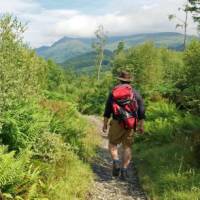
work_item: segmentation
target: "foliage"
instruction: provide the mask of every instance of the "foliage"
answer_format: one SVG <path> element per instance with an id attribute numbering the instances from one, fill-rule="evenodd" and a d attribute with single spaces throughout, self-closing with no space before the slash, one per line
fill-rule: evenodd
<path id="1" fill-rule="evenodd" d="M 198 30 L 200 27 L 200 4 L 199 0 L 189 0 L 189 1 L 191 5 L 190 6 L 190 10 L 193 14 L 194 21 L 199 23 Z"/>
<path id="2" fill-rule="evenodd" d="M 184 12 L 184 19 L 182 19 L 178 17 L 177 16 L 172 14 L 168 16 L 168 17 L 170 21 L 175 19 L 178 23 L 176 24 L 176 28 L 180 28 L 183 29 L 184 33 L 183 49 L 184 51 L 186 47 L 187 34 L 188 24 L 188 17 L 189 11 L 190 9 L 188 1 L 186 4 L 178 9 L 179 11 Z"/>
<path id="3" fill-rule="evenodd" d="M 93 128 L 88 123 L 88 121 L 81 116 L 76 109 L 76 103 L 71 99 L 76 97 L 72 94 L 73 90 L 69 83 L 77 76 L 66 73 L 51 61 L 47 62 L 38 56 L 23 43 L 22 36 L 24 29 L 23 25 L 16 19 L 9 15 L 5 15 L 0 20 L 0 104 L 0 187 L 5 199 L 81 199 L 85 196 L 92 178 L 92 173 L 88 165 L 79 160 L 89 160 L 94 154 L 96 145 L 98 140 L 93 132 Z M 54 101 L 47 100 L 47 98 L 54 98 Z M 83 181 L 81 183 L 81 177 L 85 177 Z M 68 98 L 70 103 L 66 103 Z M 7 149 L 4 145 L 8 145 Z"/>
<path id="4" fill-rule="evenodd" d="M 65 86 L 64 82 L 65 80 L 65 76 L 64 71 L 60 68 L 58 68 L 56 64 L 53 61 L 49 60 L 48 61 L 48 88 L 47 86 L 48 91 L 56 91 L 62 93 L 66 94 L 65 93 Z"/>
<path id="5" fill-rule="evenodd" d="M 146 43 L 146 44 L 138 46 L 139 47 L 132 48 L 127 51 L 122 52 L 118 54 L 114 57 L 113 64 L 113 73 L 115 76 L 123 69 L 125 69 L 131 72 L 134 78 L 134 83 L 136 88 L 138 88 L 142 91 L 146 92 L 148 95 L 153 93 L 151 92 L 158 90 L 160 85 L 163 84 L 164 71 L 161 58 L 161 51 L 154 46 L 153 43 Z"/>
<path id="6" fill-rule="evenodd" d="M 187 199 L 190 192 L 195 197 L 199 195 L 199 170 L 195 168 L 199 167 L 199 148 L 200 144 L 199 133 L 199 116 L 195 115 L 199 113 L 199 56 L 200 50 L 198 41 L 192 42 L 184 53 L 176 52 L 162 48 L 158 48 L 151 42 L 127 49 L 124 48 L 124 44 L 120 42 L 112 60 L 113 73 L 108 71 L 102 72 L 102 77 L 98 82 L 93 74 L 78 74 L 71 70 L 63 70 L 51 61 L 46 61 L 39 57 L 23 43 L 22 38 L 24 26 L 11 16 L 3 16 L 0 21 L 0 126 L 0 186 L 6 199 L 84 199 L 91 183 L 92 173 L 86 162 L 95 154 L 95 148 L 98 143 L 95 127 L 88 123 L 87 117 L 83 117 L 79 112 L 86 114 L 102 114 L 108 93 L 116 82 L 113 78 L 117 76 L 118 71 L 125 68 L 134 75 L 134 87 L 140 90 L 146 101 L 147 111 L 146 136 L 136 137 L 135 152 L 144 160 L 137 163 L 143 169 L 144 184 L 148 183 L 153 190 L 146 189 L 154 198 L 160 196 L 167 200 L 173 197 L 177 199 Z M 7 150 L 3 145 L 8 145 Z M 59 47 L 55 43 L 54 48 Z"/>
<path id="7" fill-rule="evenodd" d="M 88 165 L 79 160 L 79 158 L 73 153 L 69 151 L 67 152 L 66 152 L 63 158 L 53 165 L 47 165 L 44 162 L 42 166 L 43 170 L 43 178 L 40 182 L 37 195 L 36 197 L 39 198 L 45 198 L 51 200 L 58 199 L 62 200 L 69 199 L 85 199 L 88 191 L 89 191 L 92 182 L 93 176 L 92 172 Z"/>
<path id="8" fill-rule="evenodd" d="M 63 141 L 63 139 L 61 135 L 50 133 L 44 133 L 39 137 L 38 137 L 32 147 L 33 155 L 34 158 L 41 160 L 45 162 L 54 163 L 59 161 L 62 160 L 62 159 L 66 153 L 66 152 L 69 148 Z"/>
<path id="9" fill-rule="evenodd" d="M 136 138 L 136 142 L 133 148 L 134 154 L 135 154 L 136 164 L 138 168 L 140 177 L 145 190 L 152 199 L 197 199 L 200 193 L 199 187 L 200 177 L 200 172 L 197 168 L 199 161 L 199 153 L 195 152 L 195 146 L 200 144 L 199 140 L 200 122 L 199 117 L 188 114 L 183 115 L 180 111 L 177 111 L 176 106 L 163 101 L 161 102 L 156 102 L 148 104 L 146 128 L 145 127 L 146 132 L 145 136 Z"/>
<path id="10" fill-rule="evenodd" d="M 103 113 L 106 99 L 109 93 L 109 89 L 113 86 L 112 79 L 112 75 L 109 73 L 102 73 L 102 74 L 104 78 L 102 79 L 98 82 L 96 82 L 94 78 L 84 77 L 81 79 L 81 83 L 79 85 L 79 89 L 78 93 L 79 97 L 77 100 L 78 106 L 78 110 L 83 113 L 86 114 L 101 114 Z"/>
<path id="11" fill-rule="evenodd" d="M 28 160 L 29 160 L 28 155 L 29 154 L 24 153 L 24 155 L 21 155 L 17 157 L 19 158 L 15 158 L 15 151 L 9 152 L 8 153 L 6 147 L 2 146 L 0 148 L 0 186 L 1 188 L 5 188 L 7 186 L 12 185 L 18 183 L 23 180 L 23 179 L 25 175 L 24 170 Z"/>
<path id="12" fill-rule="evenodd" d="M 32 145 L 41 133 L 42 134 L 47 128 L 48 130 L 48 126 L 50 119 L 50 118 L 47 113 L 46 113 L 40 109 L 37 105 L 31 104 L 25 104 L 27 105 L 22 105 L 18 106 L 15 110 L 11 110 L 5 113 L 3 117 L 2 123 L 2 127 L 0 131 L 0 137 L 2 140 L 3 144 L 9 145 L 9 149 L 19 150 L 21 148 L 25 148 Z"/>
<path id="13" fill-rule="evenodd" d="M 96 139 L 94 137 L 93 139 L 90 143 L 91 147 L 87 147 L 84 142 L 87 137 L 91 137 L 93 135 L 89 135 L 89 134 L 91 127 L 88 126 L 88 122 L 78 113 L 73 105 L 74 104 L 67 103 L 60 101 L 56 101 L 49 100 L 41 102 L 42 107 L 45 108 L 49 109 L 51 112 L 52 117 L 49 126 L 51 134 L 52 133 L 58 134 L 61 135 L 67 145 L 69 145 L 69 148 L 75 152 L 83 159 L 88 159 L 92 153 L 96 143 Z M 55 144 L 53 143 L 49 143 L 50 147 L 47 147 L 48 149 L 52 149 L 51 146 Z"/>
<path id="14" fill-rule="evenodd" d="M 193 41 L 189 47 L 188 48 L 184 55 L 184 58 L 185 64 L 187 68 L 186 78 L 187 86 L 185 90 L 184 91 L 185 102 L 186 106 L 187 106 L 196 113 L 200 113 L 200 69 L 200 56 L 199 58 L 200 50 L 200 42 L 198 41 Z"/>
<path id="15" fill-rule="evenodd" d="M 0 115 L 5 110 L 12 108 L 17 105 L 20 100 L 25 101 L 29 98 L 33 97 L 38 95 L 40 90 L 45 83 L 45 73 L 47 65 L 44 60 L 36 56 L 36 55 L 33 51 L 26 48 L 21 41 L 21 35 L 24 31 L 24 27 L 15 19 L 10 16 L 3 16 L 0 22 L 0 69 L 1 67 L 0 74 Z"/>
<path id="16" fill-rule="evenodd" d="M 200 174 L 199 170 L 191 166 L 188 160 L 192 158 L 192 153 L 188 147 L 189 145 L 185 139 L 185 141 L 178 137 L 178 141 L 167 144 L 159 145 L 151 145 L 143 143 L 135 145 L 134 149 L 135 155 L 136 165 L 138 169 L 140 178 L 145 191 L 146 191 L 151 199 L 159 199 L 166 200 L 173 199 L 175 200 L 198 199 L 200 192 L 199 187 L 200 189 Z"/>
<path id="17" fill-rule="evenodd" d="M 77 72 L 75 73 L 82 74 L 83 71 L 89 73 L 96 73 L 96 69 L 94 69 L 96 57 L 97 57 L 96 52 L 91 51 L 93 52 L 91 52 L 87 52 L 89 53 L 82 54 L 79 56 L 74 57 L 70 59 L 69 59 L 63 63 L 61 63 L 61 67 L 62 65 L 68 72 L 70 68 L 71 68 Z M 108 50 L 104 50 L 104 57 L 102 63 L 102 71 L 104 71 L 104 68 L 110 68 L 110 61 L 113 54 L 112 52 Z M 91 72 L 85 70 L 89 67 L 93 68 L 92 69 Z"/>

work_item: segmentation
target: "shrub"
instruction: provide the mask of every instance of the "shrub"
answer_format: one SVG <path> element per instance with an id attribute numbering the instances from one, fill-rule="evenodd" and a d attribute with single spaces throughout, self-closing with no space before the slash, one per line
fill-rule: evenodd
<path id="1" fill-rule="evenodd" d="M 27 105 L 22 105 L 18 106 L 16 110 L 11 110 L 5 113 L 2 117 L 2 127 L 0 130 L 0 136 L 2 139 L 3 144 L 8 145 L 9 145 L 9 149 L 13 149 L 18 150 L 21 148 L 26 148 L 34 143 L 37 137 L 44 132 L 44 130 L 48 128 L 48 126 L 50 119 L 47 112 L 43 111 L 35 104 L 25 104 Z"/>
<path id="2" fill-rule="evenodd" d="M 29 155 L 26 153 L 24 153 L 15 158 L 15 153 L 14 151 L 10 152 L 8 152 L 6 147 L 4 146 L 0 146 L 0 188 L 1 188 L 5 189 L 7 186 L 16 184 L 23 180 L 23 179 L 25 175 L 25 169 L 26 165 L 29 161 Z"/>
<path id="3" fill-rule="evenodd" d="M 33 145 L 32 150 L 33 148 L 33 157 L 37 159 L 39 159 L 45 162 L 54 163 L 61 160 L 65 155 L 67 150 L 70 148 L 66 146 L 63 140 L 61 135 L 50 133 L 44 133 L 38 137 Z"/>
<path id="4" fill-rule="evenodd" d="M 186 78 L 187 86 L 185 90 L 184 89 L 183 94 L 185 98 L 185 105 L 191 110 L 195 113 L 198 114 L 200 113 L 200 83 L 200 56 L 199 58 L 200 50 L 200 42 L 198 41 L 193 41 L 188 47 L 184 54 L 184 58 L 185 64 L 187 68 Z"/>
<path id="5" fill-rule="evenodd" d="M 49 125 L 50 131 L 52 133 L 58 134 L 61 135 L 67 145 L 69 145 L 71 150 L 72 150 L 79 155 L 82 159 L 86 159 L 93 150 L 94 149 L 97 142 L 96 138 L 90 141 L 88 145 L 91 145 L 91 148 L 86 146 L 87 141 L 88 143 L 88 137 L 92 137 L 92 134 L 88 134 L 94 130 L 88 124 L 87 120 L 78 113 L 75 107 L 72 103 L 68 103 L 61 101 L 49 100 L 45 100 L 40 103 L 42 107 L 47 109 L 51 112 L 52 118 Z M 93 137 L 97 136 L 93 133 Z"/>
<path id="6" fill-rule="evenodd" d="M 33 194 L 35 189 L 34 189 L 38 181 L 39 175 L 39 169 L 35 168 L 30 164 L 31 160 L 31 152 L 27 150 L 25 150 L 17 155 L 14 151 L 8 152 L 6 147 L 4 146 L 0 146 L 0 187 L 2 192 L 5 199 L 17 199 L 22 197 L 30 199 L 31 195 Z"/>

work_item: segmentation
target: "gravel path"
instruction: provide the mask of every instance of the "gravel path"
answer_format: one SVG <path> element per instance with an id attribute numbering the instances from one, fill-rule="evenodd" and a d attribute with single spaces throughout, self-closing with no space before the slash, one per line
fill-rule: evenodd
<path id="1" fill-rule="evenodd" d="M 112 168 L 112 161 L 108 152 L 108 147 L 107 149 L 108 143 L 107 136 L 103 133 L 101 132 L 102 124 L 101 120 L 94 116 L 89 116 L 88 118 L 92 123 L 96 125 L 98 131 L 101 135 L 102 137 L 102 141 L 101 145 L 98 150 L 98 154 L 97 156 L 92 163 L 92 167 L 94 172 L 96 175 L 94 186 L 91 190 L 90 194 L 89 194 L 87 199 L 90 200 L 147 200 L 147 199 L 145 195 L 140 186 L 137 174 L 133 164 L 132 162 L 128 171 L 130 178 L 125 182 L 118 180 L 120 179 L 112 178 L 111 174 Z"/>

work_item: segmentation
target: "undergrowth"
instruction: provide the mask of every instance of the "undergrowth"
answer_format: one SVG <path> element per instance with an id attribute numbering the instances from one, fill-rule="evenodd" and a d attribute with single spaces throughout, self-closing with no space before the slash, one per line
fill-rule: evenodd
<path id="1" fill-rule="evenodd" d="M 196 139 L 199 137 L 199 130 L 200 119 L 197 117 L 190 114 L 179 112 L 174 105 L 164 101 L 160 102 L 150 103 L 147 109 L 147 114 L 146 131 L 145 135 L 136 137 L 136 142 L 133 149 L 135 160 L 139 173 L 140 179 L 144 189 L 152 200 L 198 200 L 200 197 L 200 182 L 199 155 L 195 151 L 196 145 L 199 145 L 199 140 Z"/>
<path id="2" fill-rule="evenodd" d="M 95 155 L 95 149 L 99 139 L 93 126 L 88 123 L 87 119 L 77 112 L 73 104 L 56 100 L 48 100 L 46 99 L 37 104 L 22 105 L 16 110 L 8 112 L 3 116 L 1 121 L 2 125 L 0 132 L 1 140 L 8 146 L 0 146 L 0 187 L 5 199 L 55 199 L 84 199 L 90 187 L 93 178 L 93 174 L 87 162 L 91 157 Z"/>

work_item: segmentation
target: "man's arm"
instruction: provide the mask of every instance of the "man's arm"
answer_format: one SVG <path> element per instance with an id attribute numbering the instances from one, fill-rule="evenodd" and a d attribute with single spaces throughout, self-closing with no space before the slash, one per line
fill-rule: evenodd
<path id="1" fill-rule="evenodd" d="M 135 92 L 136 98 L 138 105 L 138 118 L 139 120 L 138 129 L 140 133 L 144 133 L 144 126 L 145 112 L 145 108 L 143 99 L 140 94 L 136 91 Z"/>
<path id="2" fill-rule="evenodd" d="M 108 124 L 109 118 L 105 117 L 104 116 L 103 129 L 104 134 L 106 132 L 108 128 Z"/>

